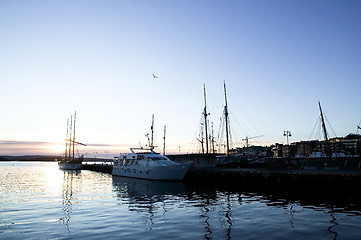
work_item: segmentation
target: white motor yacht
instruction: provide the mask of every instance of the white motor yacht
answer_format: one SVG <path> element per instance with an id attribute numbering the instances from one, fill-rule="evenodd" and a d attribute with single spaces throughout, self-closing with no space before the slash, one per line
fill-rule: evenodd
<path id="1" fill-rule="evenodd" d="M 114 162 L 112 174 L 114 175 L 121 176 L 155 180 L 182 180 L 190 168 L 190 164 L 179 164 L 172 161 L 168 158 L 158 153 L 154 152 L 152 148 L 130 148 L 131 152 L 126 154 L 121 154 L 115 162 Z"/>

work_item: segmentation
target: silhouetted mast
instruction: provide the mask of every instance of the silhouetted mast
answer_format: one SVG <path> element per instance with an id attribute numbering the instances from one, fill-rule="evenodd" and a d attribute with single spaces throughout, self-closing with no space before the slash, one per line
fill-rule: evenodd
<path id="1" fill-rule="evenodd" d="M 69 117 L 67 120 L 67 127 L 66 140 L 65 138 L 66 142 L 65 155 L 64 153 L 65 159 L 66 159 L 68 155 L 68 141 L 69 127 Z"/>
<path id="2" fill-rule="evenodd" d="M 71 147 L 72 133 L 72 123 L 73 125 L 72 114 L 71 116 L 70 126 L 69 137 L 69 144 L 68 157 L 70 160 L 71 156 Z"/>
<path id="3" fill-rule="evenodd" d="M 165 154 L 166 140 L 165 142 L 166 136 L 165 138 L 166 134 L 166 126 L 164 126 L 164 134 L 163 141 L 164 139 L 163 146 L 163 155 L 165 155 Z"/>
<path id="4" fill-rule="evenodd" d="M 208 144 L 208 134 L 207 119 L 208 114 L 207 111 L 206 100 L 206 96 L 205 83 L 204 85 L 204 110 L 203 115 L 204 113 L 204 121 L 205 131 L 206 147 L 206 151 L 207 155 L 209 153 Z"/>
<path id="5" fill-rule="evenodd" d="M 226 87 L 225 80 L 224 81 L 224 85 L 225 101 L 225 106 L 224 110 L 226 126 L 226 144 L 227 150 L 226 154 L 229 155 L 229 124 L 228 111 L 228 107 L 226 91 Z"/>
<path id="6" fill-rule="evenodd" d="M 215 153 L 215 149 L 214 144 L 215 143 L 214 138 L 213 121 L 211 127 L 211 139 L 212 149 L 212 153 Z"/>
<path id="7" fill-rule="evenodd" d="M 325 123 L 324 120 L 324 118 L 322 110 L 320 103 L 320 101 L 318 101 L 319 108 L 320 112 L 320 114 L 322 125 L 323 130 L 325 139 L 326 147 L 326 149 L 328 157 L 331 157 L 331 151 L 330 153 L 329 143 L 328 136 Z"/>
<path id="8" fill-rule="evenodd" d="M 74 130 L 72 131 L 74 131 L 73 135 L 73 139 L 72 146 L 73 147 L 72 152 L 72 157 L 74 160 L 75 152 L 75 130 L 76 116 L 76 112 L 75 110 L 74 117 Z"/>

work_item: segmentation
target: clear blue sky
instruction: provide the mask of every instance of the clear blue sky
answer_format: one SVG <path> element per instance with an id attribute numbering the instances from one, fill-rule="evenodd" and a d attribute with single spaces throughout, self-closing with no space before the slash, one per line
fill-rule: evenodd
<path id="1" fill-rule="evenodd" d="M 251 144 L 269 145 L 275 142 L 286 142 L 282 132 L 289 129 L 292 133 L 291 141 L 308 140 L 319 115 L 317 101 L 320 100 L 328 120 L 338 137 L 355 131 L 361 119 L 361 1 L 119 1 L 10 1 L 0 0 L 0 100 L 1 104 L 0 137 L 0 154 L 12 154 L 41 153 L 49 151 L 47 143 L 62 143 L 66 133 L 66 119 L 77 110 L 77 140 L 92 145 L 83 151 L 116 154 L 139 143 L 146 144 L 145 134 L 149 131 L 151 116 L 154 112 L 158 144 L 162 145 L 163 125 L 167 126 L 167 147 L 170 152 L 185 152 L 192 151 L 190 143 L 194 142 L 203 107 L 203 83 L 206 84 L 210 117 L 217 132 L 223 103 L 223 79 L 227 84 L 232 127 L 238 137 L 265 135 L 254 140 Z M 157 75 L 157 80 L 152 77 L 153 73 Z M 30 145 L 34 141 L 36 147 Z"/>

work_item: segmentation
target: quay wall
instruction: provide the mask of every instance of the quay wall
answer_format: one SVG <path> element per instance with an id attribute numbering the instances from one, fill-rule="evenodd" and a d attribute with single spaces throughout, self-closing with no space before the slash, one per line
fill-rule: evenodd
<path id="1" fill-rule="evenodd" d="M 315 192 L 334 192 L 338 194 L 343 193 L 351 193 L 355 195 L 361 196 L 361 192 L 360 188 L 361 184 L 361 171 L 342 171 L 338 170 L 334 171 L 321 170 L 317 171 L 293 170 L 278 170 L 278 171 L 263 169 L 218 169 L 213 171 L 194 171 L 190 172 L 185 180 L 186 182 L 193 183 L 201 182 L 211 186 L 224 185 L 240 188 L 265 189 L 278 189 L 290 191 L 297 191 L 306 193 Z"/>
<path id="2" fill-rule="evenodd" d="M 82 170 L 89 170 L 99 172 L 108 173 L 112 173 L 112 168 L 113 168 L 112 164 L 108 163 L 83 163 L 82 168 Z"/>
<path id="3" fill-rule="evenodd" d="M 254 189 L 282 189 L 308 193 L 309 192 L 337 192 L 337 194 L 348 192 L 357 195 L 361 195 L 361 169 L 335 169 L 331 170 L 323 169 L 315 169 L 311 170 L 301 169 L 290 169 L 242 168 L 210 168 L 199 170 L 193 168 L 186 176 L 184 180 L 185 183 L 195 184 L 202 183 L 202 185 L 213 187 L 216 186 L 228 186 L 246 188 L 251 187 Z M 108 162 L 87 163 L 83 163 L 82 169 L 112 174 L 112 164 Z"/>

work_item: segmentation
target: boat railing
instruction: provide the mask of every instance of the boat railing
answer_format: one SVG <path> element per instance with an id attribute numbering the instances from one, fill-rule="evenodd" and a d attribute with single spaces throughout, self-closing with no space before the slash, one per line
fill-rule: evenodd
<path id="1" fill-rule="evenodd" d="M 131 152 L 134 154 L 139 154 L 141 153 L 136 151 L 148 151 L 146 152 L 142 152 L 143 154 L 146 153 L 150 153 L 155 154 L 156 152 L 155 153 L 152 147 L 143 148 L 145 147 L 140 147 L 138 148 L 130 148 Z"/>

